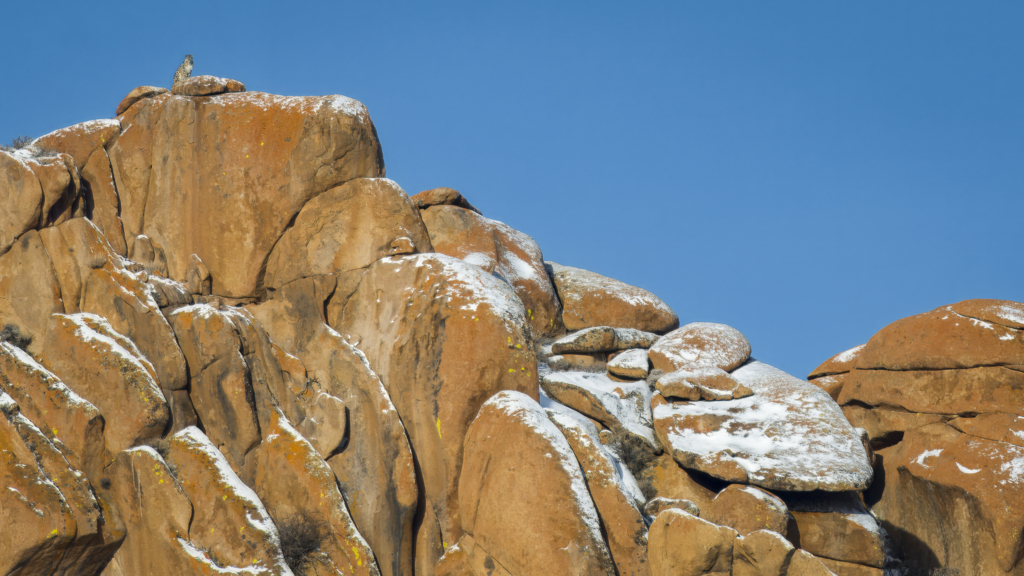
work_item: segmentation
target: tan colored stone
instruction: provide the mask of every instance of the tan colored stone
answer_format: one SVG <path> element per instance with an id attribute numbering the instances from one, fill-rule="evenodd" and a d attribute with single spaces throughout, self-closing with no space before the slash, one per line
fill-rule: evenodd
<path id="1" fill-rule="evenodd" d="M 698 400 L 714 401 L 719 400 L 729 400 L 747 397 L 754 393 L 722 369 L 715 367 L 698 367 L 689 369 L 685 368 L 664 374 L 656 382 L 656 389 L 661 392 L 662 396 L 669 399 Z"/>
<path id="2" fill-rule="evenodd" d="M 948 414 L 996 412 L 1010 412 L 1024 416 L 1024 373 L 1004 367 L 993 366 L 958 370 L 855 370 L 848 375 L 839 398 L 839 403 L 845 405 L 856 402 L 874 406 L 882 405 L 900 408 L 910 412 Z"/>
<path id="3" fill-rule="evenodd" d="M 450 205 L 440 205 L 421 210 L 423 221 L 429 233 L 431 243 L 436 252 L 455 257 L 480 267 L 489 273 L 496 273 L 509 282 L 526 309 L 527 319 L 535 334 L 555 336 L 564 332 L 561 319 L 562 309 L 553 284 L 546 270 L 541 249 L 533 238 L 498 221 L 489 219 L 472 210 Z"/>
<path id="4" fill-rule="evenodd" d="M 901 319 L 887 326 L 874 335 L 865 346 L 856 361 L 856 367 L 860 369 L 915 370 L 936 370 L 972 368 L 982 366 L 1017 365 L 1024 364 L 1024 329 L 1010 327 L 964 316 L 954 311 L 954 307 L 970 311 L 974 306 L 970 300 L 954 305 L 941 307 L 929 312 Z M 997 301 L 1009 307 L 1017 303 Z"/>
<path id="5" fill-rule="evenodd" d="M 993 413 L 989 414 L 981 414 L 975 417 L 964 417 L 956 418 L 948 422 L 950 426 L 966 434 L 977 437 L 1018 446 L 1024 448 L 1024 418 L 1014 415 L 1002 413 Z"/>
<path id="6" fill-rule="evenodd" d="M 845 382 L 849 374 L 833 374 L 835 375 L 820 376 L 808 381 L 812 384 L 818 387 L 827 393 L 834 401 L 838 402 Z"/>
<path id="7" fill-rule="evenodd" d="M 642 380 L 647 377 L 649 370 L 649 363 L 646 350 L 638 349 L 631 349 L 623 352 L 617 355 L 607 363 L 608 373 L 621 378 L 635 380 Z"/>
<path id="8" fill-rule="evenodd" d="M 477 544 L 472 536 L 466 534 L 454 545 L 449 548 L 435 566 L 434 576 L 514 576 L 506 569 L 492 556 L 485 550 Z"/>
<path id="9" fill-rule="evenodd" d="M 80 170 L 85 167 L 90 158 L 94 155 L 96 151 L 110 144 L 118 138 L 121 128 L 118 119 L 98 119 L 77 124 L 51 132 L 36 139 L 33 143 L 33 147 L 55 151 L 67 154 L 71 156 L 76 167 Z"/>
<path id="10" fill-rule="evenodd" d="M 120 116 L 126 112 L 130 107 L 141 100 L 169 92 L 166 88 L 150 86 L 139 86 L 128 93 L 116 108 L 115 116 Z"/>
<path id="11" fill-rule="evenodd" d="M 94 223 L 84 218 L 75 218 L 61 225 L 41 231 L 40 236 L 57 273 L 66 313 L 87 312 L 104 317 L 117 332 L 131 339 L 154 367 L 159 384 L 164 390 L 181 390 L 188 384 L 185 361 L 171 329 L 152 296 L 151 290 L 141 276 L 127 270 Z"/>
<path id="12" fill-rule="evenodd" d="M 422 497 L 433 509 L 440 526 L 421 529 L 421 534 L 440 533 L 444 542 L 456 542 L 461 535 L 457 488 L 466 430 L 484 402 L 499 390 L 516 390 L 537 399 L 538 390 L 536 360 L 523 306 L 508 284 L 461 260 L 439 254 L 425 254 L 381 259 L 370 267 L 345 309 L 341 322 L 334 328 L 364 353 L 387 390 L 405 426 L 422 476 Z M 444 325 L 441 336 L 437 327 Z"/>
<path id="13" fill-rule="evenodd" d="M 104 421 L 98 409 L 73 391 L 25 352 L 4 342 L 0 347 L 0 390 L 10 395 L 19 405 L 22 413 L 40 428 L 49 441 L 53 442 L 74 467 L 91 475 L 102 468 L 104 456 Z"/>
<path id="14" fill-rule="evenodd" d="M 663 511 L 670 508 L 677 508 L 695 516 L 700 516 L 700 511 L 696 504 L 688 500 L 671 499 L 663 497 L 656 497 L 649 500 L 644 507 L 644 515 L 654 519 Z"/>
<path id="15" fill-rule="evenodd" d="M 680 403 L 659 405 L 653 411 L 654 426 L 659 442 L 684 467 L 701 471 L 728 482 L 753 484 L 772 490 L 800 491 L 819 490 L 831 491 L 864 490 L 870 485 L 873 472 L 859 434 L 844 417 L 840 408 L 821 389 L 755 360 L 730 374 L 738 381 L 752 390 L 754 395 L 727 403 L 711 402 Z"/>
<path id="16" fill-rule="evenodd" d="M 20 150 L 15 153 L 29 168 L 36 176 L 43 192 L 43 202 L 39 221 L 37 225 L 40 228 L 59 224 L 73 217 L 74 207 L 80 191 L 80 176 L 70 155 L 59 153 L 55 155 L 32 152 L 39 149 L 33 145 L 26 149 Z"/>
<path id="17" fill-rule="evenodd" d="M 38 226 L 43 210 L 43 191 L 38 178 L 26 164 L 13 154 L 0 150 L 0 204 L 5 208 L 0 214 L 0 254 L 6 253 L 15 242 L 19 238 L 26 232 Z"/>
<path id="18" fill-rule="evenodd" d="M 504 567 L 513 574 L 615 574 L 615 567 L 600 534 L 598 513 L 588 492 L 583 473 L 568 443 L 537 402 L 523 393 L 504 390 L 485 402 L 466 434 L 465 458 L 458 490 L 462 527 Z"/>
<path id="19" fill-rule="evenodd" d="M 607 363 L 603 360 L 592 355 L 582 354 L 565 354 L 563 355 L 553 355 L 548 358 L 547 362 L 549 367 L 555 371 L 577 371 L 600 372 L 606 371 Z"/>
<path id="20" fill-rule="evenodd" d="M 1024 303 L 1003 300 L 981 299 L 974 299 L 960 302 L 949 306 L 950 310 L 958 314 L 983 321 L 1016 329 L 1024 329 Z"/>
<path id="21" fill-rule="evenodd" d="M 821 557 L 818 557 L 819 562 L 837 576 L 883 576 L 884 573 L 882 569 L 865 565 L 839 561 Z"/>
<path id="22" fill-rule="evenodd" d="M 165 398 L 155 380 L 151 368 L 131 341 L 116 333 L 107 321 L 97 316 L 88 314 L 60 315 L 53 315 L 41 349 L 42 364 L 56 374 L 69 388 L 95 405 L 106 418 L 104 438 L 109 460 L 119 452 L 160 435 L 167 424 L 170 414 Z"/>
<path id="23" fill-rule="evenodd" d="M 19 412 L 17 405 L 6 393 L 0 393 L 0 476 L 4 483 L 4 490 L 0 490 L 0 521 L 4 527 L 4 545 L 0 550 L 0 569 L 5 574 L 51 574 L 77 534 L 77 523 L 71 506 L 37 463 L 35 455 L 26 447 L 22 438 L 9 423 L 12 419 L 25 419 Z"/>
<path id="24" fill-rule="evenodd" d="M 650 572 L 647 562 L 646 537 L 647 528 L 633 495 L 629 493 L 616 463 L 601 445 L 596 428 L 584 418 L 549 409 L 546 413 L 568 442 L 582 470 L 588 489 L 596 507 L 607 539 L 608 547 L 619 576 L 648 576 Z"/>
<path id="25" fill-rule="evenodd" d="M 551 267 L 551 272 L 558 295 L 563 307 L 562 320 L 568 331 L 597 326 L 608 326 L 620 328 L 630 328 L 662 334 L 678 328 L 678 317 L 664 301 L 648 291 L 586 270 L 547 262 Z"/>
<path id="26" fill-rule="evenodd" d="M 84 166 L 80 168 L 84 194 L 86 198 L 86 215 L 104 235 L 115 253 L 122 256 L 127 256 L 127 246 L 124 236 L 123 224 L 119 216 L 120 210 L 120 201 L 116 190 L 109 160 L 105 150 L 101 148 L 95 151 Z"/>
<path id="27" fill-rule="evenodd" d="M 231 469 L 224 457 L 211 442 L 198 428 L 189 427 L 168 438 L 166 460 L 172 467 L 175 482 L 179 484 L 192 503 L 193 513 L 189 527 L 190 541 L 220 563 L 236 566 L 248 566 L 257 565 L 280 573 L 286 571 L 273 522 L 256 493 L 243 483 Z"/>
<path id="28" fill-rule="evenodd" d="M 882 406 L 872 409 L 855 404 L 851 404 L 842 407 L 844 414 L 853 426 L 864 429 L 872 446 L 878 448 L 894 444 L 900 440 L 905 432 L 926 425 L 949 420 L 952 416 L 940 414 L 916 413 L 903 410 L 893 409 Z"/>
<path id="29" fill-rule="evenodd" d="M 168 277 L 184 281 L 190 256 L 195 253 L 209 269 L 213 279 L 213 294 L 234 298 L 255 297 L 266 256 L 308 200 L 353 178 L 383 176 L 384 168 L 381 150 L 370 118 L 363 104 L 342 96 L 312 97 L 285 97 L 247 91 L 194 99 L 162 94 L 136 103 L 120 119 L 125 133 L 108 149 L 122 206 L 121 214 L 130 251 L 138 235 L 147 235 L 154 248 L 154 258 L 166 261 Z"/>
<path id="30" fill-rule="evenodd" d="M 867 344 L 863 344 L 835 355 L 824 362 L 820 365 L 808 375 L 808 379 L 811 380 L 824 376 L 845 374 L 853 369 L 861 352 Z"/>
<path id="31" fill-rule="evenodd" d="M 612 380 L 607 374 L 582 372 L 550 372 L 541 375 L 541 386 L 549 397 L 600 423 L 614 432 L 625 433 L 650 447 L 651 453 L 660 453 L 660 447 L 655 439 L 652 427 L 650 403 L 650 390 L 645 381 L 623 382 Z"/>
<path id="32" fill-rule="evenodd" d="M 305 412 L 306 416 L 295 428 L 308 440 L 320 456 L 326 460 L 332 456 L 341 448 L 347 427 L 347 411 L 344 401 L 327 393 L 320 392 L 315 395 L 313 400 L 306 408 Z"/>
<path id="33" fill-rule="evenodd" d="M 654 368 L 669 373 L 681 369 L 716 367 L 728 372 L 740 366 L 750 357 L 751 348 L 748 340 L 738 330 L 723 324 L 699 322 L 685 325 L 665 335 L 652 346 L 648 353 Z"/>
<path id="34" fill-rule="evenodd" d="M 826 568 L 822 562 L 811 554 L 803 550 L 796 550 L 791 560 L 785 576 L 837 576 L 827 568 Z"/>
<path id="35" fill-rule="evenodd" d="M 582 329 L 567 335 L 554 342 L 551 347 L 552 352 L 556 354 L 588 354 L 604 352 L 609 352 L 634 348 L 650 348 L 660 337 L 656 334 L 639 330 L 626 328 L 615 328 L 607 326 L 597 326 Z"/>
<path id="36" fill-rule="evenodd" d="M 858 494 L 850 492 L 837 494 L 817 493 L 787 493 L 783 495 L 793 519 L 785 536 L 797 547 L 807 551 L 822 559 L 829 559 L 882 568 L 885 564 L 887 556 L 884 531 L 874 517 L 864 507 Z"/>
<path id="37" fill-rule="evenodd" d="M 350 515 L 331 469 L 309 442 L 305 441 L 280 413 L 274 416 L 272 425 L 265 433 L 265 441 L 254 451 L 256 473 L 253 485 L 271 516 L 279 526 L 296 517 L 308 517 L 327 524 L 331 534 L 320 545 L 319 553 L 313 562 L 313 567 L 331 574 L 380 575 L 373 553 L 357 529 Z"/>
<path id="38" fill-rule="evenodd" d="M 65 312 L 61 296 L 61 291 L 51 262 L 37 232 L 30 231 L 21 237 L 7 253 L 0 256 L 0 326 L 12 324 L 18 327 L 22 335 L 33 339 L 28 347 L 29 351 L 38 351 L 41 336 L 45 331 L 50 315 Z"/>
<path id="39" fill-rule="evenodd" d="M 238 81 L 209 75 L 200 75 L 188 78 L 174 85 L 171 90 L 171 94 L 186 96 L 209 96 L 233 92 L 245 92 L 245 85 Z"/>
<path id="40" fill-rule="evenodd" d="M 403 190 L 393 181 L 383 178 L 358 178 L 323 193 L 312 199 L 302 208 L 291 227 L 287 229 L 271 251 L 267 261 L 264 287 L 272 293 L 281 287 L 300 278 L 347 273 L 363 269 L 383 257 L 400 254 L 428 252 L 432 251 L 429 237 L 418 212 Z M 346 301 L 342 300 L 331 304 L 343 307 Z"/>
<path id="41" fill-rule="evenodd" d="M 733 567 L 732 576 L 785 576 L 793 555 L 796 550 L 781 534 L 767 530 L 757 530 L 736 539 L 734 546 Z"/>
<path id="42" fill-rule="evenodd" d="M 190 368 L 191 378 L 190 398 L 209 438 L 224 455 L 235 471 L 241 470 L 246 454 L 260 442 L 261 436 L 256 410 L 256 401 L 250 372 L 242 354 L 242 345 L 238 331 L 230 316 L 208 305 L 199 304 L 180 308 L 169 315 L 169 320 Z"/>
<path id="43" fill-rule="evenodd" d="M 733 529 L 716 525 L 675 508 L 663 511 L 653 522 L 648 533 L 648 553 L 652 576 L 700 576 L 704 575 L 727 576 L 731 573 L 734 542 L 738 535 Z"/>
<path id="44" fill-rule="evenodd" d="M 720 491 L 704 512 L 703 518 L 713 523 L 733 528 L 742 536 L 761 530 L 768 530 L 785 536 L 790 519 L 789 511 L 784 502 L 774 495 L 758 487 L 733 484 Z"/>
<path id="45" fill-rule="evenodd" d="M 344 401 L 349 410 L 347 442 L 343 450 L 329 459 L 356 525 L 375 553 L 384 576 L 401 576 L 412 572 L 413 552 L 412 527 L 418 496 L 412 451 L 399 415 L 385 389 L 362 353 L 343 340 L 342 336 L 324 324 L 321 318 L 323 297 L 317 295 L 315 279 L 307 278 L 290 284 L 283 288 L 274 300 L 247 308 L 282 348 L 296 355 L 324 390 Z M 297 373 L 301 372 L 298 367 L 290 367 Z M 301 387 L 308 387 L 304 379 Z"/>
<path id="46" fill-rule="evenodd" d="M 688 471 L 679 466 L 668 453 L 657 456 L 653 462 L 641 475 L 648 477 L 657 496 L 675 500 L 685 500 L 693 502 L 700 510 L 706 510 L 716 495 L 713 491 L 695 481 Z"/>
<path id="47" fill-rule="evenodd" d="M 433 206 L 443 206 L 447 205 L 459 207 L 480 214 L 482 213 L 471 204 L 468 201 L 463 195 L 456 190 L 445 187 L 441 187 L 433 189 L 426 190 L 416 194 L 410 198 L 419 209 L 424 210 Z"/>
<path id="48" fill-rule="evenodd" d="M 934 424 L 907 432 L 902 441 L 882 454 L 885 484 L 880 501 L 873 505 L 872 512 L 885 524 L 908 569 L 929 569 L 940 566 L 971 574 L 1020 574 L 1024 566 L 1021 562 L 1024 528 L 1024 448 L 963 434 L 945 424 Z"/>
<path id="49" fill-rule="evenodd" d="M 202 295 L 207 296 L 212 294 L 212 278 L 208 269 L 202 262 L 197 255 L 193 254 L 189 259 L 186 275 L 186 284 L 190 293 L 194 295 Z"/>

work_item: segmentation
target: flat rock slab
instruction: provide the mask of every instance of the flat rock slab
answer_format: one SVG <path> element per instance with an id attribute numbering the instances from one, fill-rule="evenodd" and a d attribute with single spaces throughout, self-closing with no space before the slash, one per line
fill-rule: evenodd
<path id="1" fill-rule="evenodd" d="M 650 348 L 660 337 L 656 334 L 640 330 L 625 328 L 615 328 L 607 326 L 596 326 L 577 331 L 561 338 L 552 344 L 552 352 L 556 354 L 578 354 L 616 351 L 637 348 Z"/>
<path id="2" fill-rule="evenodd" d="M 605 373 L 569 372 L 549 372 L 541 374 L 541 387 L 553 399 L 599 422 L 610 429 L 622 428 L 632 434 L 641 438 L 652 447 L 657 447 L 652 426 L 650 403 L 650 390 L 645 381 L 633 382 L 619 382 L 611 380 Z"/>
<path id="3" fill-rule="evenodd" d="M 638 349 L 625 350 L 610 361 L 607 366 L 609 373 L 615 376 L 622 378 L 636 380 L 641 380 L 647 377 L 649 370 L 649 363 L 646 350 Z"/>
<path id="4" fill-rule="evenodd" d="M 660 405 L 653 410 L 655 429 L 659 440 L 682 467 L 698 470 L 729 482 L 753 484 L 774 490 L 799 491 L 821 490 L 830 491 L 863 490 L 871 483 L 872 470 L 859 436 L 843 415 L 838 405 L 822 390 L 766 364 L 752 361 L 732 373 L 733 377 L 753 391 L 753 395 L 742 399 L 714 402 L 692 402 Z"/>
<path id="5" fill-rule="evenodd" d="M 187 96 L 205 96 L 235 92 L 246 92 L 244 84 L 240 81 L 208 75 L 201 75 L 199 76 L 191 77 L 172 87 L 171 94 Z"/>
<path id="6" fill-rule="evenodd" d="M 590 271 L 546 261 L 550 267 L 556 289 L 563 306 L 562 320 L 567 329 L 574 330 L 597 326 L 610 326 L 636 329 L 659 333 L 665 333 L 678 327 L 678 317 L 664 301 L 648 291 Z"/>

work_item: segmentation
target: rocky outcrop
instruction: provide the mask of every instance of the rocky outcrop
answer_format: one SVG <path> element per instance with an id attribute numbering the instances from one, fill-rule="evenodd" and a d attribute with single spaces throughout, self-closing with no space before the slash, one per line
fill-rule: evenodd
<path id="1" fill-rule="evenodd" d="M 598 326 L 609 326 L 619 328 L 631 328 L 648 332 L 665 333 L 679 326 L 678 316 L 664 301 L 646 290 L 582 269 L 548 262 L 558 295 L 563 307 L 562 319 L 566 329 L 575 330 Z"/>
<path id="2" fill-rule="evenodd" d="M 684 325 L 663 301 L 645 290 L 581 269 L 545 263 L 537 241 L 479 212 L 457 191 L 440 187 L 411 197 L 385 175 L 380 143 L 365 107 L 346 97 L 286 97 L 246 92 L 242 82 L 199 75 L 168 89 L 140 86 L 122 100 L 115 119 L 86 122 L 52 132 L 14 152 L 0 151 L 0 526 L 0 573 L 97 576 L 250 574 L 254 575 L 521 576 L 540 574 L 799 576 L 880 576 L 884 573 L 1023 574 L 1024 303 L 990 300 L 964 301 L 895 322 L 860 346 L 826 360 L 803 381 L 751 358 L 751 343 L 735 328 L 701 321 Z"/>

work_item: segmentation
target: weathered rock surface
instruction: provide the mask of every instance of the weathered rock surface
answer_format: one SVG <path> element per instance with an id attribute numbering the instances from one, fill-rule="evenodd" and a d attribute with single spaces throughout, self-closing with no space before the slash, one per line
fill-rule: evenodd
<path id="1" fill-rule="evenodd" d="M 340 287 L 344 289 L 346 276 L 354 273 L 360 276 L 370 264 L 386 256 L 427 252 L 432 251 L 430 240 L 419 214 L 402 189 L 393 181 L 383 178 L 358 178 L 320 194 L 307 203 L 271 251 L 267 261 L 263 287 L 272 291 L 301 278 L 334 275 L 339 278 Z M 333 302 L 343 308 L 351 290 Z"/>
<path id="2" fill-rule="evenodd" d="M 755 484 L 769 489 L 806 491 L 811 490 L 841 491 L 865 489 L 871 482 L 872 470 L 859 436 L 846 420 L 838 406 L 821 390 L 768 365 L 753 360 L 731 374 L 755 394 L 738 400 L 667 404 L 656 407 L 653 412 L 655 429 L 659 440 L 682 466 L 692 468 L 730 482 Z"/>
<path id="3" fill-rule="evenodd" d="M 648 553 L 652 576 L 676 576 L 729 575 L 732 571 L 734 543 L 738 535 L 734 529 L 715 525 L 678 509 L 668 509 L 659 514 L 650 527 L 648 538 L 649 542 Z"/>
<path id="4" fill-rule="evenodd" d="M 422 209 L 422 216 L 435 251 L 455 257 L 480 267 L 489 273 L 496 273 L 509 282 L 525 307 L 528 322 L 536 335 L 556 335 L 564 332 L 561 319 L 562 309 L 552 281 L 545 268 L 542 252 L 533 238 L 498 221 L 486 218 L 473 210 L 451 205 L 441 205 Z"/>
<path id="5" fill-rule="evenodd" d="M 644 507 L 644 515 L 653 518 L 657 517 L 661 512 L 670 508 L 677 508 L 696 516 L 700 516 L 700 510 L 694 503 L 689 500 L 683 500 L 671 499 L 663 497 L 656 497 L 649 500 Z"/>
<path id="6" fill-rule="evenodd" d="M 742 536 L 761 530 L 768 530 L 785 536 L 790 519 L 789 511 L 784 502 L 774 495 L 757 487 L 732 484 L 722 490 L 706 508 L 701 517 L 713 523 L 733 528 Z"/>
<path id="7" fill-rule="evenodd" d="M 723 324 L 706 323 L 700 322 L 688 324 L 665 335 L 652 346 L 648 353 L 653 367 L 667 373 L 682 369 L 709 368 L 713 367 L 729 372 L 743 364 L 750 356 L 751 348 L 748 340 L 738 330 Z"/>
<path id="8" fill-rule="evenodd" d="M 649 348 L 661 337 L 656 334 L 629 328 L 615 328 L 608 326 L 596 326 L 579 330 L 563 337 L 553 343 L 551 349 L 554 354 L 589 354 L 625 350 L 633 348 Z"/>
<path id="9" fill-rule="evenodd" d="M 645 382 L 616 382 L 603 373 L 573 372 L 548 372 L 541 375 L 541 386 L 551 398 L 599 422 L 604 426 L 614 431 L 622 431 L 649 445 L 653 452 L 660 451 L 654 437 L 650 405 L 650 390 Z"/>
<path id="10" fill-rule="evenodd" d="M 695 400 L 704 400 L 708 401 L 744 398 L 753 394 L 751 390 L 722 369 L 712 366 L 677 370 L 663 375 L 656 381 L 656 388 L 666 399 Z"/>
<path id="11" fill-rule="evenodd" d="M 200 75 L 188 78 L 176 84 L 172 88 L 171 93 L 176 95 L 191 96 L 208 96 L 233 92 L 245 92 L 245 85 L 236 80 L 229 79 L 208 75 Z"/>
<path id="12" fill-rule="evenodd" d="M 421 496 L 437 519 L 438 526 L 421 529 L 420 536 L 441 533 L 442 542 L 455 543 L 462 536 L 457 485 L 463 457 L 463 439 L 471 422 L 486 400 L 503 389 L 521 392 L 536 400 L 538 391 L 535 355 L 523 305 L 508 285 L 475 266 L 442 254 L 426 254 L 381 259 L 371 266 L 345 308 L 340 324 L 334 327 L 364 353 L 387 390 L 405 425 L 422 481 Z M 484 538 L 476 541 L 495 554 Z"/>
<path id="13" fill-rule="evenodd" d="M 383 176 L 384 168 L 381 149 L 365 106 L 344 96 L 310 97 L 284 97 L 246 91 L 197 99 L 163 94 L 137 102 L 121 116 L 122 136 L 108 149 L 122 206 L 121 214 L 130 251 L 138 235 L 148 236 L 158 260 L 166 263 L 168 277 L 183 281 L 190 256 L 196 254 L 211 271 L 214 294 L 235 298 L 256 297 L 260 273 L 274 244 L 310 198 L 355 178 Z"/>
<path id="14" fill-rule="evenodd" d="M 139 101 L 169 92 L 166 88 L 150 86 L 139 86 L 128 93 L 118 105 L 115 112 L 115 116 L 120 116 L 126 112 L 130 107 Z"/>
<path id="15" fill-rule="evenodd" d="M 603 326 L 630 328 L 662 334 L 678 328 L 678 317 L 666 303 L 648 291 L 593 272 L 548 261 L 557 292 L 563 307 L 562 320 L 567 330 L 579 330 L 590 327 Z"/>
<path id="16" fill-rule="evenodd" d="M 568 443 L 535 400 L 522 393 L 505 391 L 496 395 L 485 403 L 466 434 L 466 448 L 459 489 L 462 528 L 512 574 L 616 574 L 612 559 L 601 536 L 597 511 L 587 489 L 583 473 Z"/>
<path id="17" fill-rule="evenodd" d="M 645 576 L 651 574 L 647 562 L 646 537 L 647 527 L 637 507 L 634 496 L 627 487 L 624 475 L 629 473 L 601 446 L 596 427 L 584 418 L 549 409 L 546 413 L 568 442 L 582 470 L 589 490 L 608 540 L 608 546 L 618 574 L 622 576 Z"/>
<path id="18" fill-rule="evenodd" d="M 651 465 L 646 468 L 643 474 L 652 487 L 657 496 L 673 500 L 692 501 L 701 510 L 707 510 L 716 493 L 695 480 L 688 471 L 680 467 L 670 454 L 663 454 L 655 458 Z"/>
<path id="19" fill-rule="evenodd" d="M 412 197 L 414 204 L 421 210 L 434 206 L 454 206 L 475 212 L 480 215 L 482 213 L 476 208 L 459 192 L 451 188 L 444 187 L 440 187 L 420 192 Z"/>
<path id="20" fill-rule="evenodd" d="M 758 530 L 739 537 L 734 541 L 732 576 L 786 576 L 792 558 L 796 550 L 781 534 L 767 530 Z"/>
<path id="21" fill-rule="evenodd" d="M 635 380 L 644 380 L 647 376 L 650 368 L 646 350 L 638 349 L 631 349 L 623 352 L 617 355 L 607 363 L 608 372 L 614 376 L 621 378 Z"/>
<path id="22" fill-rule="evenodd" d="M 792 520 L 789 531 L 783 533 L 795 546 L 819 557 L 823 562 L 827 559 L 878 568 L 884 567 L 887 556 L 884 531 L 869 511 L 865 509 L 859 497 L 854 493 L 827 494 L 823 493 L 787 493 L 782 495 L 788 504 Z"/>

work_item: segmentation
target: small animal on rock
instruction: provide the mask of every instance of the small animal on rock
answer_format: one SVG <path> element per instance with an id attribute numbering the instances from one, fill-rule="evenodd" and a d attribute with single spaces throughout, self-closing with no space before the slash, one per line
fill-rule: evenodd
<path id="1" fill-rule="evenodd" d="M 193 66 L 193 59 L 192 55 L 186 55 L 184 62 L 180 65 L 175 73 L 172 86 L 176 85 L 190 77 Z"/>

